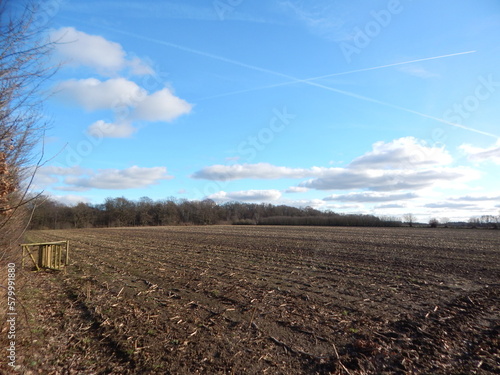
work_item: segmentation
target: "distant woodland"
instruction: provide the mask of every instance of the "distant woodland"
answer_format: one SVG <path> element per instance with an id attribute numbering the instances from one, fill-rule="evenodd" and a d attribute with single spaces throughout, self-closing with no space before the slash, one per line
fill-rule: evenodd
<path id="1" fill-rule="evenodd" d="M 216 204 L 213 200 L 191 201 L 172 198 L 156 201 L 146 197 L 141 198 L 137 201 L 129 200 L 123 197 L 115 198 L 107 198 L 103 204 L 80 203 L 74 206 L 68 206 L 49 198 L 45 197 L 33 203 L 30 229 L 54 229 L 104 227 L 135 226 L 196 225 L 230 224 L 251 225 L 259 224 L 264 225 L 306 225 L 329 226 L 399 226 L 403 223 L 397 218 L 381 218 L 371 215 L 340 214 L 329 211 L 320 211 L 310 207 L 299 208 L 283 205 L 257 204 L 234 202 Z"/>
<path id="2" fill-rule="evenodd" d="M 311 207 L 299 208 L 284 205 L 258 204 L 235 202 L 219 204 L 209 199 L 198 201 L 190 201 L 182 199 L 170 198 L 162 200 L 154 200 L 144 197 L 136 201 L 127 199 L 123 197 L 115 198 L 107 198 L 103 204 L 80 203 L 74 206 L 68 206 L 47 197 L 41 197 L 32 203 L 30 210 L 32 215 L 30 229 L 57 229 L 103 227 L 142 226 L 233 224 L 240 225 L 291 225 L 336 226 L 422 226 L 414 221 L 414 216 L 410 214 L 404 215 L 402 219 L 398 217 L 379 217 L 372 215 L 350 214 L 341 214 L 330 211 L 320 211 Z M 447 220 L 433 219 L 424 226 L 498 227 L 498 217 L 490 216 L 469 219 L 469 223 L 451 223 Z"/>

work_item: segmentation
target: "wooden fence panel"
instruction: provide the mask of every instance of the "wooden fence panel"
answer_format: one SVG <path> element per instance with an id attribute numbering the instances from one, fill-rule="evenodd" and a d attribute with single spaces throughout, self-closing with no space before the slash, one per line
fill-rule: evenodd
<path id="1" fill-rule="evenodd" d="M 60 241 L 58 242 L 37 243 L 27 244 L 21 244 L 22 250 L 22 265 L 24 268 L 25 259 L 28 254 L 38 271 L 43 268 L 59 270 L 68 265 L 69 263 L 69 241 Z M 36 261 L 32 253 L 35 249 L 36 248 L 38 252 L 38 256 Z"/>

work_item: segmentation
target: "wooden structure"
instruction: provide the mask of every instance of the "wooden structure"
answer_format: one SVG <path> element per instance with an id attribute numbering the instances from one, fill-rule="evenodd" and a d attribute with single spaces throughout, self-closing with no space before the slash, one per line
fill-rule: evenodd
<path id="1" fill-rule="evenodd" d="M 36 243 L 26 244 L 21 244 L 22 250 L 22 265 L 24 268 L 25 258 L 29 256 L 38 270 L 45 268 L 57 270 L 61 269 L 69 264 L 69 241 L 59 241 L 57 242 Z M 38 251 L 38 260 L 33 256 L 33 252 Z"/>

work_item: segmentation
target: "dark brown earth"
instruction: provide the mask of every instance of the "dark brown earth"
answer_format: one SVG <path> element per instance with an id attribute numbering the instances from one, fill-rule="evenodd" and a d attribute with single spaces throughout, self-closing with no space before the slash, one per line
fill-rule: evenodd
<path id="1" fill-rule="evenodd" d="M 24 272 L 22 298 L 28 320 L 19 325 L 18 368 L 22 374 L 66 374 L 500 374 L 500 232 L 491 230 L 418 229 L 414 228 L 343 228 L 211 226 L 64 230 L 30 232 L 30 241 L 71 240 L 71 263 L 66 272 Z"/>

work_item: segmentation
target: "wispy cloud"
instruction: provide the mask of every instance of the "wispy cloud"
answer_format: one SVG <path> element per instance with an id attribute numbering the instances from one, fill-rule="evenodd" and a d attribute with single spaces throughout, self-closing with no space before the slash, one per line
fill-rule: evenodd
<path id="1" fill-rule="evenodd" d="M 395 209 L 404 208 L 407 206 L 403 203 L 391 203 L 387 204 L 376 205 L 375 208 L 376 209 Z"/>
<path id="2" fill-rule="evenodd" d="M 52 182 L 59 181 L 59 177 L 64 177 L 63 185 L 54 188 L 57 190 L 72 191 L 83 191 L 91 189 L 128 189 L 145 187 L 159 183 L 159 181 L 174 178 L 167 174 L 167 169 L 164 167 L 150 167 L 152 168 L 133 166 L 125 169 L 103 169 L 96 171 L 88 169 L 82 169 L 78 167 L 69 168 L 65 167 L 45 167 L 41 169 L 42 175 L 52 177 Z"/>
<path id="3" fill-rule="evenodd" d="M 145 187 L 157 184 L 162 180 L 170 179 L 174 177 L 168 175 L 166 167 L 153 167 L 149 168 L 143 167 L 134 166 L 121 170 L 117 169 L 103 169 L 92 175 L 81 177 L 69 177 L 64 180 L 66 184 L 78 187 L 102 189 L 127 189 Z"/>
<path id="4" fill-rule="evenodd" d="M 425 79 L 439 77 L 439 74 L 435 73 L 432 72 L 422 66 L 418 65 L 405 65 L 407 66 L 402 66 L 398 67 L 398 70 L 404 73 L 421 78 Z"/>
<path id="5" fill-rule="evenodd" d="M 55 195 L 51 194 L 50 197 L 55 200 L 63 204 L 70 206 L 74 206 L 78 204 L 79 203 L 89 203 L 90 199 L 80 196 L 70 194 L 62 195 Z"/>
<path id="6" fill-rule="evenodd" d="M 431 208 L 437 208 L 456 209 L 462 209 L 467 208 L 476 207 L 476 205 L 470 203 L 466 203 L 446 202 L 439 202 L 435 203 L 429 203 L 424 205 L 424 207 Z"/>
<path id="7" fill-rule="evenodd" d="M 469 144 L 464 144 L 459 147 L 467 156 L 470 161 L 477 162 L 491 162 L 496 164 L 500 164 L 500 138 L 493 146 L 485 148 L 477 147 L 473 146 Z"/>
<path id="8" fill-rule="evenodd" d="M 324 198 L 325 201 L 352 202 L 361 202 L 365 203 L 378 202 L 385 202 L 403 200 L 414 199 L 420 196 L 415 193 L 411 192 L 405 193 L 390 193 L 364 192 L 359 193 L 353 193 L 338 195 L 332 195 Z"/>
<path id="9" fill-rule="evenodd" d="M 338 1 L 323 1 L 307 2 L 292 0 L 282 1 L 280 3 L 282 11 L 292 16 L 305 25 L 310 32 L 323 38 L 337 42 L 351 39 L 350 32 L 347 27 L 348 25 L 347 20 L 351 20 L 354 16 L 352 9 L 346 3 Z"/>
<path id="10" fill-rule="evenodd" d="M 496 201 L 500 202 L 500 195 L 496 194 L 497 195 L 493 194 L 494 195 L 469 195 L 457 197 L 453 197 L 448 200 L 455 201 L 464 201 L 475 202 Z"/>
<path id="11" fill-rule="evenodd" d="M 213 200 L 217 202 L 238 201 L 245 201 L 249 202 L 260 201 L 276 201 L 281 197 L 281 193 L 277 190 L 249 190 L 245 191 L 241 191 L 229 192 L 221 191 L 208 196 L 207 198 Z"/>
<path id="12" fill-rule="evenodd" d="M 303 193 L 309 191 L 309 189 L 304 187 L 293 186 L 285 190 L 285 193 Z"/>

